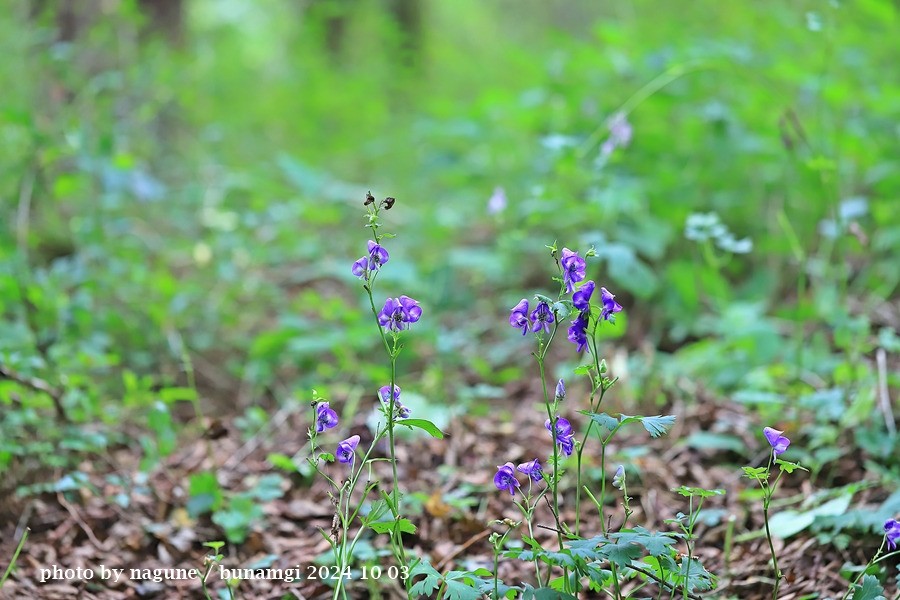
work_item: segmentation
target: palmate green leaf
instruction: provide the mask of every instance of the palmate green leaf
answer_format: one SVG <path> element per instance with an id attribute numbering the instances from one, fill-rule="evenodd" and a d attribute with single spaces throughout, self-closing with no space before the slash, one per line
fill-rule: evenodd
<path id="1" fill-rule="evenodd" d="M 538 588 L 534 588 L 529 585 L 526 585 L 522 595 L 522 600 L 577 600 L 576 597 L 564 592 L 547 587 Z"/>
<path id="2" fill-rule="evenodd" d="M 798 469 L 808 472 L 808 469 L 804 468 L 798 463 L 789 462 L 781 459 L 775 458 L 775 463 L 779 466 L 780 470 L 789 474 Z"/>
<path id="3" fill-rule="evenodd" d="M 723 489 L 707 489 L 695 487 L 681 486 L 678 488 L 674 488 L 671 490 L 685 497 L 697 497 L 706 498 L 716 496 L 725 495 L 726 491 Z"/>
<path id="4" fill-rule="evenodd" d="M 424 419 L 403 419 L 395 421 L 395 425 L 402 425 L 411 428 L 418 428 L 425 431 L 435 438 L 440 439 L 444 439 L 444 434 L 435 424 L 428 420 Z"/>
<path id="5" fill-rule="evenodd" d="M 632 560 L 639 558 L 642 554 L 642 548 L 638 545 L 626 540 L 617 539 L 605 544 L 599 548 L 600 554 L 616 565 L 626 567 L 631 564 Z"/>
<path id="6" fill-rule="evenodd" d="M 671 546 L 675 544 L 676 540 L 664 533 L 656 532 L 652 532 L 642 527 L 635 527 L 633 531 L 627 531 L 611 534 L 610 537 L 618 541 L 631 543 L 644 547 L 651 556 L 659 556 L 668 553 Z"/>
<path id="7" fill-rule="evenodd" d="M 619 420 L 616 418 L 611 416 L 606 413 L 586 413 L 592 420 L 611 432 L 619 426 Z"/>
<path id="8" fill-rule="evenodd" d="M 884 594 L 884 590 L 877 578 L 871 575 L 865 575 L 862 580 L 862 584 L 856 584 L 853 586 L 854 592 L 852 596 L 852 600 L 886 600 Z"/>
<path id="9" fill-rule="evenodd" d="M 422 580 L 415 583 L 410 589 L 410 594 L 415 597 L 432 594 L 439 588 L 441 581 L 441 577 L 439 572 L 433 568 L 431 564 L 425 560 L 421 560 L 410 570 L 409 577 L 414 579 L 420 576 L 425 576 Z"/>
<path id="10" fill-rule="evenodd" d="M 688 580 L 687 585 L 689 591 L 700 590 L 707 590 L 711 589 L 716 585 L 717 577 L 707 571 L 700 561 L 695 558 L 687 559 L 682 559 L 680 578 L 683 583 L 686 572 Z M 688 573 L 688 564 L 690 566 Z"/>
<path id="11" fill-rule="evenodd" d="M 587 539 L 576 540 L 566 543 L 566 545 L 572 555 L 587 561 L 597 560 L 605 557 L 598 550 L 599 545 L 610 542 L 605 536 L 597 536 Z"/>
<path id="12" fill-rule="evenodd" d="M 466 571 L 451 571 L 444 576 L 445 590 L 444 597 L 450 600 L 480 600 L 483 595 L 481 588 L 487 584 L 488 580 Z M 491 587 L 494 582 L 490 581 Z"/>
<path id="13" fill-rule="evenodd" d="M 379 534 L 385 534 L 393 531 L 396 521 L 395 519 L 390 521 L 381 521 L 370 523 L 369 526 L 372 530 Z M 399 532 L 413 534 L 417 531 L 415 525 L 407 519 L 403 518 L 399 520 Z"/>
<path id="14" fill-rule="evenodd" d="M 743 466 L 742 469 L 745 477 L 757 480 L 763 480 L 767 479 L 767 474 L 768 472 L 766 467 L 755 467 Z"/>
<path id="15" fill-rule="evenodd" d="M 638 419 L 644 427 L 650 434 L 652 438 L 656 438 L 667 433 L 675 423 L 676 415 L 668 415 L 664 416 L 660 415 L 648 417 L 644 416 L 630 417 L 622 416 L 623 423 L 626 419 L 634 418 Z"/>

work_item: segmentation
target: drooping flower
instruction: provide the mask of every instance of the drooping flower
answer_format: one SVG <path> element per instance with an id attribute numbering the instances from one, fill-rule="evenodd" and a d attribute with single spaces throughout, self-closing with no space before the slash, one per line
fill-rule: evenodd
<path id="1" fill-rule="evenodd" d="M 532 312 L 530 316 L 533 323 L 532 326 L 532 331 L 537 332 L 543 329 L 546 333 L 550 334 L 550 326 L 554 321 L 554 316 L 550 309 L 549 305 L 545 302 L 540 302 Z"/>
<path id="2" fill-rule="evenodd" d="M 563 272 L 563 278 L 566 288 L 567 293 L 574 291 L 574 284 L 585 279 L 586 264 L 584 259 L 580 257 L 577 253 L 572 251 L 567 248 L 563 248 L 560 262 Z"/>
<path id="3" fill-rule="evenodd" d="M 900 522 L 893 519 L 888 519 L 884 525 L 887 547 L 889 551 L 895 550 L 900 540 Z"/>
<path id="4" fill-rule="evenodd" d="M 401 387 L 394 385 L 393 401 L 395 409 L 399 418 L 408 418 L 411 413 L 410 409 L 402 404 L 400 400 Z M 385 385 L 380 388 L 378 392 L 378 396 L 385 405 L 390 401 L 390 385 Z"/>
<path id="5" fill-rule="evenodd" d="M 529 305 L 528 299 L 522 299 L 512 310 L 509 319 L 510 325 L 518 329 L 521 329 L 523 336 L 527 333 L 530 326 L 530 322 L 528 317 Z"/>
<path id="6" fill-rule="evenodd" d="M 364 256 L 359 259 L 353 263 L 351 270 L 352 274 L 357 277 L 363 279 L 368 279 L 368 270 L 369 256 Z"/>
<path id="7" fill-rule="evenodd" d="M 623 307 L 615 301 L 615 295 L 611 294 L 605 287 L 601 287 L 601 299 L 603 306 L 601 313 L 600 318 L 609 321 L 611 316 L 615 313 L 622 311 Z"/>
<path id="8" fill-rule="evenodd" d="M 574 293 L 572 298 L 574 307 L 580 311 L 588 311 L 590 307 L 590 300 L 595 288 L 595 283 L 592 281 L 587 281 Z"/>
<path id="9" fill-rule="evenodd" d="M 623 465 L 619 465 L 614 475 L 612 485 L 618 489 L 623 489 L 623 485 L 625 480 L 625 470 Z"/>
<path id="10" fill-rule="evenodd" d="M 404 330 L 408 328 L 409 324 L 417 322 L 421 318 L 422 310 L 417 301 L 412 299 L 407 296 L 401 296 L 399 299 L 387 298 L 382 309 L 378 315 L 378 320 L 380 325 L 396 331 Z"/>
<path id="11" fill-rule="evenodd" d="M 368 248 L 368 270 L 374 270 L 378 269 L 389 261 L 389 253 L 384 247 L 369 239 L 367 246 Z"/>
<path id="12" fill-rule="evenodd" d="M 570 456 L 574 449 L 574 432 L 569 421 L 567 419 L 557 416 L 556 421 L 556 441 L 562 451 L 566 456 Z M 552 433 L 551 422 L 549 419 L 545 421 L 545 428 Z"/>
<path id="13" fill-rule="evenodd" d="M 499 214 L 501 212 L 507 207 L 507 197 L 504 188 L 500 186 L 496 186 L 489 200 L 487 210 L 488 214 L 493 215 Z"/>
<path id="14" fill-rule="evenodd" d="M 338 417 L 335 411 L 331 409 L 328 402 L 323 402 L 316 405 L 316 432 L 321 433 L 328 429 L 335 427 L 338 423 Z"/>
<path id="15" fill-rule="evenodd" d="M 349 464 L 352 466 L 355 456 L 355 451 L 360 440 L 359 435 L 355 435 L 344 440 L 338 444 L 335 455 L 338 462 Z"/>
<path id="16" fill-rule="evenodd" d="M 520 464 L 516 468 L 516 470 L 529 476 L 534 482 L 538 482 L 542 480 L 542 469 L 538 459 L 533 459 L 535 460 Z"/>
<path id="17" fill-rule="evenodd" d="M 519 483 L 515 477 L 514 467 L 511 462 L 508 462 L 503 465 L 498 467 L 498 472 L 495 474 L 494 481 L 495 486 L 500 490 L 508 490 L 511 495 L 514 495 L 515 489 L 519 487 Z"/>
<path id="18" fill-rule="evenodd" d="M 576 351 L 580 353 L 584 350 L 588 342 L 587 338 L 588 316 L 588 312 L 581 312 L 571 324 L 568 330 L 568 340 L 577 346 Z"/>
<path id="19" fill-rule="evenodd" d="M 765 427 L 763 431 L 767 440 L 772 447 L 775 455 L 781 454 L 787 449 L 791 442 L 787 437 L 782 435 L 783 431 L 777 430 L 770 427 Z"/>
<path id="20" fill-rule="evenodd" d="M 566 391 L 563 379 L 559 379 L 555 389 L 555 400 L 560 401 L 564 400 L 566 396 Z"/>

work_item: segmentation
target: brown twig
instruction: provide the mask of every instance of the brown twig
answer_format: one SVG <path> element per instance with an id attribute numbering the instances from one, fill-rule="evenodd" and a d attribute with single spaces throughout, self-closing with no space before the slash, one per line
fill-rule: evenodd
<path id="1" fill-rule="evenodd" d="M 456 548 L 455 550 L 443 558 L 435 567 L 436 570 L 440 572 L 444 566 L 474 544 L 488 536 L 493 532 L 489 529 L 487 529 L 473 536 L 464 543 Z"/>
<path id="2" fill-rule="evenodd" d="M 65 420 L 65 414 L 61 402 L 64 392 L 60 389 L 54 386 L 42 379 L 23 375 L 5 365 L 0 362 L 0 377 L 10 380 L 35 391 L 41 392 L 49 396 L 53 401 L 57 414 L 61 419 Z"/>

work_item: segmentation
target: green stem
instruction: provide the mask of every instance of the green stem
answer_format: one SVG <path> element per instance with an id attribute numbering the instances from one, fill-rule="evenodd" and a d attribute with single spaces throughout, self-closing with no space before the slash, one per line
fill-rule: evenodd
<path id="1" fill-rule="evenodd" d="M 30 530 L 31 529 L 25 528 L 22 534 L 22 536 L 15 550 L 11 560 L 3 575 L 0 579 L 0 590 L 9 576 L 28 537 Z"/>
<path id="2" fill-rule="evenodd" d="M 769 517 L 768 513 L 769 505 L 769 499 L 767 498 L 764 502 L 764 516 L 765 530 L 775 572 L 775 583 L 772 596 L 773 600 L 777 600 L 777 595 L 782 575 L 778 567 L 776 554 L 773 543 L 769 525 Z"/>

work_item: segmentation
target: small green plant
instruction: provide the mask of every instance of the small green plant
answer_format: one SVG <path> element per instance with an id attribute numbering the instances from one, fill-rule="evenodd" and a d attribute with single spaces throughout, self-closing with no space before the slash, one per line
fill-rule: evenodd
<path id="1" fill-rule="evenodd" d="M 225 545 L 224 541 L 210 541 L 204 543 L 203 546 L 211 549 L 213 553 L 204 556 L 203 567 L 201 582 L 202 589 L 206 600 L 212 600 L 207 583 L 209 576 L 214 568 L 222 562 L 224 556 L 220 551 Z M 226 580 L 225 583 L 228 594 L 230 600 L 234 600 L 235 596 L 232 582 Z"/>
<path id="2" fill-rule="evenodd" d="M 0 580 L 0 589 L 1 591 L 7 579 L 13 570 L 19 555 L 24 546 L 29 534 L 30 530 L 27 528 L 23 530 L 22 535 L 17 545 L 9 564 L 5 570 L 2 577 Z"/>

